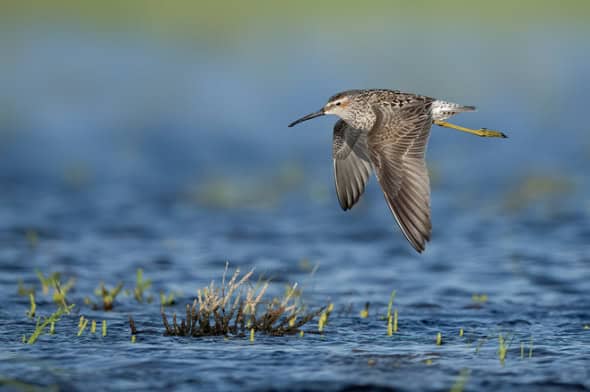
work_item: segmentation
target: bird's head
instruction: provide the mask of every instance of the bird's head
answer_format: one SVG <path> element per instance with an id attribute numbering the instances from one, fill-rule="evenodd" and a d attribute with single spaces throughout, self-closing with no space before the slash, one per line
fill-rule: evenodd
<path id="1" fill-rule="evenodd" d="M 348 120 L 356 107 L 356 101 L 353 97 L 357 94 L 357 90 L 352 90 L 333 95 L 328 101 L 320 110 L 309 114 L 289 124 L 290 128 L 302 122 L 321 116 L 330 114 L 332 115 L 336 115 L 344 120 Z"/>

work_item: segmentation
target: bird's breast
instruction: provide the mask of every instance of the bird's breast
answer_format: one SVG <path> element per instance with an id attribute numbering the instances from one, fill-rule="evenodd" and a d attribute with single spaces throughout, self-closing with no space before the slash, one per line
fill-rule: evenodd
<path id="1" fill-rule="evenodd" d="M 376 120 L 376 116 L 373 109 L 369 108 L 361 112 L 354 112 L 349 115 L 348 118 L 342 118 L 350 127 L 368 132 L 372 129 L 374 124 Z"/>

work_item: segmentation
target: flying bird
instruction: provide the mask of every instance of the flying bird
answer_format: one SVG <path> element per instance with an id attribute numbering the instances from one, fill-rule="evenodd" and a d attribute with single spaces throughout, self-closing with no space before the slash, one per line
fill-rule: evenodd
<path id="1" fill-rule="evenodd" d="M 333 95 L 320 110 L 302 117 L 291 123 L 289 127 L 320 116 L 331 114 L 340 117 L 333 128 L 333 162 L 336 190 L 339 203 L 343 210 L 351 209 L 362 195 L 371 173 L 375 173 L 389 208 L 405 237 L 417 252 L 421 253 L 430 239 L 432 229 L 430 207 L 430 184 L 425 158 L 425 154 L 432 124 L 484 137 L 507 137 L 504 133 L 483 128 L 478 130 L 463 127 L 444 121 L 457 114 L 476 110 L 474 106 L 466 106 L 416 94 L 384 89 L 350 90 Z"/>

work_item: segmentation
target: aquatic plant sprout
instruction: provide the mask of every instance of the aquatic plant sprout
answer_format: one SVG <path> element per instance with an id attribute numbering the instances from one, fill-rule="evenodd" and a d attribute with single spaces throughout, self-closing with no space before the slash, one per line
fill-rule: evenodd
<path id="1" fill-rule="evenodd" d="M 95 295 L 102 300 L 102 304 L 95 303 L 88 298 L 85 299 L 85 303 L 88 305 L 92 305 L 93 309 L 97 310 L 100 309 L 107 311 L 111 311 L 113 308 L 115 299 L 120 293 L 123 287 L 123 283 L 121 281 L 117 286 L 112 289 L 107 288 L 104 283 L 101 283 L 99 288 L 95 290 Z"/>
<path id="2" fill-rule="evenodd" d="M 47 326 L 51 324 L 54 325 L 60 318 L 63 314 L 68 313 L 72 309 L 74 305 L 70 305 L 67 309 L 61 308 L 61 307 L 55 312 L 47 318 L 41 323 L 40 318 L 37 319 L 37 323 L 34 331 L 30 337 L 26 341 L 24 335 L 22 340 L 29 344 L 34 344 Z"/>
<path id="3" fill-rule="evenodd" d="M 505 362 L 506 354 L 507 356 L 508 345 L 506 341 L 506 338 L 501 335 L 503 334 L 500 334 L 498 339 L 499 343 L 498 353 L 501 365 L 503 366 Z"/>
<path id="4" fill-rule="evenodd" d="M 29 318 L 33 318 L 35 317 L 36 309 L 36 305 L 34 293 L 29 293 L 30 305 L 30 309 L 31 310 L 27 311 L 27 315 Z"/>
<path id="5" fill-rule="evenodd" d="M 143 279 L 143 269 L 139 268 L 136 272 L 136 286 L 133 292 L 134 298 L 140 303 L 144 301 L 144 296 L 146 291 L 151 287 L 152 283 L 151 279 Z M 148 302 L 152 302 L 150 298 L 148 298 Z"/>

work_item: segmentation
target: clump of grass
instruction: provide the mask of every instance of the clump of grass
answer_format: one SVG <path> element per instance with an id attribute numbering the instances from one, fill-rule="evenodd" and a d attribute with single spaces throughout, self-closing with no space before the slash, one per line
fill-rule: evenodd
<path id="1" fill-rule="evenodd" d="M 387 315 L 386 320 L 387 318 L 387 336 L 391 336 L 398 331 L 398 311 L 396 307 L 392 316 L 393 302 L 396 295 L 396 291 L 392 290 L 389 301 L 388 306 Z M 367 309 L 367 316 L 368 314 L 368 307 Z"/>
<path id="2" fill-rule="evenodd" d="M 442 340 L 442 336 L 441 332 L 438 332 L 436 338 L 436 345 L 442 345 L 443 341 Z"/>
<path id="3" fill-rule="evenodd" d="M 148 303 L 151 302 L 153 298 L 151 296 L 146 298 L 145 293 L 152 285 L 151 279 L 144 279 L 143 274 L 143 269 L 138 268 L 136 274 L 136 285 L 133 292 L 134 297 L 138 302 L 143 303 L 146 299 Z"/>
<path id="4" fill-rule="evenodd" d="M 176 304 L 176 300 L 174 292 L 172 292 L 167 295 L 163 292 L 160 292 L 160 303 L 162 307 L 171 306 Z"/>
<path id="5" fill-rule="evenodd" d="M 92 305 L 93 309 L 97 310 L 101 309 L 107 311 L 111 311 L 113 308 L 115 299 L 120 293 L 123 287 L 123 283 L 121 281 L 117 286 L 112 289 L 108 289 L 102 282 L 99 288 L 95 290 L 95 294 L 101 301 L 101 303 L 95 303 L 88 298 L 85 298 L 84 302 L 88 305 Z"/>
<path id="6" fill-rule="evenodd" d="M 388 321 L 387 326 L 387 335 L 392 337 L 393 333 L 398 333 L 398 311 L 396 308 L 394 311 L 393 317 L 392 315 L 388 315 L 387 320 Z"/>
<path id="7" fill-rule="evenodd" d="M 34 344 L 45 329 L 49 325 L 54 325 L 60 318 L 64 314 L 70 312 L 74 306 L 73 304 L 68 306 L 68 308 L 63 308 L 61 307 L 55 312 L 48 317 L 42 322 L 40 316 L 37 320 L 37 323 L 35 329 L 27 341 L 25 338 L 23 335 L 23 342 L 25 339 L 27 344 Z"/>
<path id="8" fill-rule="evenodd" d="M 73 285 L 73 281 L 71 278 L 66 286 L 62 287 L 57 279 L 56 274 L 52 275 L 54 278 L 44 278 L 42 274 L 38 272 L 40 279 L 45 279 L 42 282 L 44 289 L 43 291 L 48 294 L 49 290 L 49 286 L 45 286 L 45 284 L 50 284 L 54 287 L 53 299 L 60 309 L 63 309 L 64 313 L 69 313 L 71 307 L 67 305 L 66 298 L 66 293 Z M 29 318 L 34 318 L 36 313 L 36 307 L 35 292 L 32 288 L 28 293 L 30 301 L 30 310 L 26 313 Z"/>
<path id="9" fill-rule="evenodd" d="M 43 295 L 47 296 L 51 288 L 53 288 L 53 293 L 52 297 L 54 302 L 60 306 L 61 308 L 68 309 L 66 298 L 68 291 L 75 285 L 75 279 L 69 278 L 65 284 L 61 284 L 60 280 L 61 276 L 57 271 L 46 276 L 40 271 L 36 269 L 36 274 L 40 282 Z M 27 289 L 22 283 L 22 281 L 19 281 L 19 286 L 18 291 L 19 295 L 23 295 L 26 292 L 33 293 L 35 292 L 34 288 Z"/>
<path id="10" fill-rule="evenodd" d="M 56 303 L 60 303 L 65 297 L 67 293 L 75 284 L 75 280 L 71 278 L 64 284 L 60 284 L 61 278 L 61 274 L 57 272 L 52 273 L 47 275 L 47 277 L 40 271 L 36 269 L 36 274 L 41 284 L 42 291 L 44 295 L 48 295 L 50 288 L 54 288 L 53 298 Z"/>
<path id="11" fill-rule="evenodd" d="M 246 287 L 254 271 L 249 272 L 240 278 L 240 272 L 238 268 L 226 283 L 227 265 L 220 286 L 216 286 L 214 281 L 208 286 L 197 292 L 197 297 L 191 305 L 187 303 L 185 318 L 178 323 L 175 312 L 172 317 L 172 325 L 162 308 L 161 314 L 165 330 L 164 334 L 170 336 L 190 336 L 197 337 L 202 336 L 229 335 L 246 336 L 246 333 L 259 332 L 276 336 L 299 333 L 301 327 L 320 314 L 323 309 L 313 312 L 309 312 L 294 299 L 296 285 L 282 298 L 275 298 L 268 302 L 263 311 L 259 311 L 259 307 L 263 302 L 263 297 L 268 287 L 268 282 L 254 287 Z"/>

